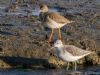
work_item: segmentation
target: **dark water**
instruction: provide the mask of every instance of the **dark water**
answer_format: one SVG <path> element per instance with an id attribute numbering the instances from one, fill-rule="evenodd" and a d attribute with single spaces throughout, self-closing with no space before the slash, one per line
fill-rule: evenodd
<path id="1" fill-rule="evenodd" d="M 77 71 L 71 70 L 67 71 L 66 69 L 51 69 L 49 70 L 43 69 L 44 70 L 40 69 L 36 70 L 37 69 L 0 69 L 0 75 L 100 75 L 100 66 L 96 66 L 94 67 L 80 68 L 77 69 Z"/>

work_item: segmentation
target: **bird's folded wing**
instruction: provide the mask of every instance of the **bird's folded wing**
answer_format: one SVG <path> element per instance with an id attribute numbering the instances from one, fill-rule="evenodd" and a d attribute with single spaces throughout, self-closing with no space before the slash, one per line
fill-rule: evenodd
<path id="1" fill-rule="evenodd" d="M 72 46 L 65 46 L 65 50 L 67 50 L 67 52 L 68 52 L 74 56 L 79 56 L 84 55 L 90 53 L 90 51 L 86 51 L 75 46 L 71 45 Z"/>
<path id="2" fill-rule="evenodd" d="M 65 24 L 72 22 L 58 13 L 53 12 L 49 12 L 51 13 L 48 13 L 48 17 L 58 23 L 67 23 Z"/>

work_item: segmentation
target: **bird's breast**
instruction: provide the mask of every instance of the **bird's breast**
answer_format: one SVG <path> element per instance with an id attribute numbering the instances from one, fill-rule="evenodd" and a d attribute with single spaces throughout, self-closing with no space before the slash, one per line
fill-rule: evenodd
<path id="1" fill-rule="evenodd" d="M 47 24 L 49 28 L 60 28 L 64 26 L 65 24 L 58 23 L 51 19 L 49 19 L 48 21 L 47 19 Z"/>
<path id="2" fill-rule="evenodd" d="M 71 62 L 74 61 L 78 60 L 80 57 L 74 56 L 70 55 L 72 54 L 66 53 L 60 53 L 59 56 L 59 58 L 65 61 Z"/>

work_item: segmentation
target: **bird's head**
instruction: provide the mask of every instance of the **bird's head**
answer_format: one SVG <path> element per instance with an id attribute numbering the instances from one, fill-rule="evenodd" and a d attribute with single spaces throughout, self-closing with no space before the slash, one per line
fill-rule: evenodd
<path id="1" fill-rule="evenodd" d="M 57 40 L 54 44 L 53 47 L 58 47 L 56 48 L 61 47 L 63 46 L 63 44 L 61 40 Z"/>
<path id="2" fill-rule="evenodd" d="M 44 4 L 42 5 L 40 5 L 40 12 L 44 12 L 42 13 L 48 12 L 48 6 Z"/>
<path id="3" fill-rule="evenodd" d="M 61 52 L 61 49 L 58 49 L 63 47 L 63 44 L 61 40 L 57 40 L 51 48 L 50 51 L 51 53 L 51 51 L 54 52 L 55 54 L 58 54 L 58 52 Z M 54 55 L 56 56 L 58 55 Z M 53 50 L 54 51 L 52 51 L 52 50 Z"/>

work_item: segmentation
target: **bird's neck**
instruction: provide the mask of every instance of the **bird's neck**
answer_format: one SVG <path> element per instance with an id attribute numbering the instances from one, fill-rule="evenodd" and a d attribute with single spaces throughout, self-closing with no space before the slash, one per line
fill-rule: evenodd
<path id="1" fill-rule="evenodd" d="M 61 45 L 57 48 L 61 50 L 64 46 L 65 45 Z"/>
<path id="2" fill-rule="evenodd" d="M 59 49 L 57 49 L 59 54 L 65 53 L 64 52 L 64 48 L 63 50 L 64 46 L 62 45 L 57 48 Z"/>

